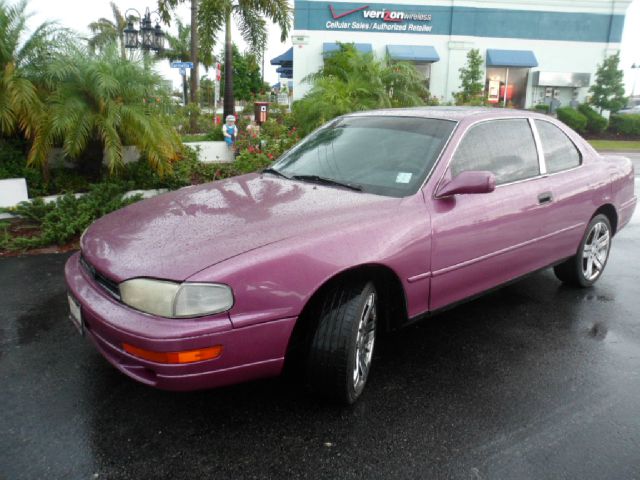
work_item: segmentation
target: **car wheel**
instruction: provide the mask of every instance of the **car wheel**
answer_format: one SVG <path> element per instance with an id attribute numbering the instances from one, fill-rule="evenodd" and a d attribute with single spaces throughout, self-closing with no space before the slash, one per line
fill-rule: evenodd
<path id="1" fill-rule="evenodd" d="M 605 215 L 599 214 L 592 219 L 588 226 L 575 256 L 562 263 L 553 268 L 558 279 L 568 284 L 583 287 L 591 287 L 601 276 L 608 260 L 610 250 L 612 234 L 611 225 L 608 219 Z"/>
<path id="2" fill-rule="evenodd" d="M 352 282 L 338 285 L 327 292 L 321 303 L 318 324 L 310 346 L 307 365 L 307 380 L 312 390 L 324 396 L 345 404 L 353 404 L 359 397 L 363 391 L 369 376 L 376 337 L 378 298 L 373 282 Z"/>

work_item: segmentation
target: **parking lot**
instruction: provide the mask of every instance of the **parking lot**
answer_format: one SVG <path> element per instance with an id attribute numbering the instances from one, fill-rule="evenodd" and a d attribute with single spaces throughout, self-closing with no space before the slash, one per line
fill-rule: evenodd
<path id="1" fill-rule="evenodd" d="M 67 254 L 0 259 L 0 276 L 3 292 L 0 313 L 0 479 L 277 478 L 303 478 L 626 479 L 640 479 L 640 215 L 636 214 L 631 224 L 614 239 L 611 257 L 603 278 L 592 290 L 579 290 L 562 286 L 549 271 L 541 272 L 496 292 L 385 338 L 378 346 L 370 382 L 362 399 L 352 408 L 336 407 L 313 398 L 278 378 L 204 392 L 176 393 L 153 390 L 129 379 L 108 365 L 68 321 L 63 269 Z"/>

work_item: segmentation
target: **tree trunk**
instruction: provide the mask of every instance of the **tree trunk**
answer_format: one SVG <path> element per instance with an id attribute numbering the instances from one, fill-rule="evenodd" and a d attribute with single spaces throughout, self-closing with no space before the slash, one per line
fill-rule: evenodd
<path id="1" fill-rule="evenodd" d="M 78 171 L 93 181 L 98 181 L 101 176 L 104 153 L 104 146 L 102 140 L 97 137 L 92 137 L 87 143 L 85 149 L 78 159 Z"/>
<path id="2" fill-rule="evenodd" d="M 183 100 L 185 104 L 185 106 L 188 102 L 188 84 L 186 74 L 184 75 L 182 75 L 183 91 Z"/>
<path id="3" fill-rule="evenodd" d="M 126 49 L 125 45 L 124 34 L 123 32 L 119 32 L 119 38 L 121 54 L 121 58 L 126 61 L 127 60 Z"/>
<path id="4" fill-rule="evenodd" d="M 233 89 L 233 47 L 231 35 L 231 9 L 228 9 L 226 13 L 225 26 L 225 48 L 224 71 L 224 96 L 223 123 L 228 115 L 235 115 L 235 101 Z"/>
<path id="5" fill-rule="evenodd" d="M 191 102 L 197 102 L 198 98 L 199 65 L 199 61 L 198 48 L 199 44 L 198 31 L 198 4 L 199 0 L 191 0 L 191 62 L 193 63 L 193 67 L 191 70 Z"/>

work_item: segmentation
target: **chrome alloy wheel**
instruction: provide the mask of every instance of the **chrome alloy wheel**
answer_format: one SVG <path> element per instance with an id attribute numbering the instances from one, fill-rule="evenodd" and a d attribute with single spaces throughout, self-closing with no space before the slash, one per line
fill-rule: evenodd
<path id="1" fill-rule="evenodd" d="M 611 233 L 607 224 L 603 222 L 599 222 L 594 224 L 586 238 L 584 243 L 582 257 L 582 271 L 585 279 L 590 282 L 594 281 L 602 272 L 606 263 L 609 253 L 611 237 Z"/>
<path id="2" fill-rule="evenodd" d="M 377 315 L 376 308 L 376 296 L 375 292 L 371 292 L 367 298 L 359 321 L 356 342 L 355 362 L 353 370 L 353 386 L 356 392 L 363 388 L 368 376 L 371 364 L 373 351 L 375 340 Z"/>

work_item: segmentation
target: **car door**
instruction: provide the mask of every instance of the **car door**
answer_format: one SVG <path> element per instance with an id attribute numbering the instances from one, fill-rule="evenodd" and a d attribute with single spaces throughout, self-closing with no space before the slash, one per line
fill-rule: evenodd
<path id="1" fill-rule="evenodd" d="M 432 201 L 432 283 L 430 299 L 430 310 L 435 310 L 484 291 L 544 266 L 544 259 L 540 258 L 540 239 L 543 223 L 551 204 L 548 186 L 540 171 L 540 157 L 530 122 L 526 117 L 484 121 L 469 127 L 457 147 L 441 181 L 445 182 L 464 171 L 490 171 L 496 175 L 496 188 L 492 193 L 459 195 L 443 198 L 434 195 Z"/>
<path id="2" fill-rule="evenodd" d="M 544 245 L 543 254 L 549 264 L 575 254 L 579 243 L 589 220 L 598 207 L 609 202 L 608 176 L 605 167 L 596 163 L 584 164 L 583 154 L 563 130 L 552 122 L 536 118 L 535 123 L 544 159 L 545 170 L 553 205 L 543 225 Z M 600 169 L 600 174 L 594 171 Z"/>

